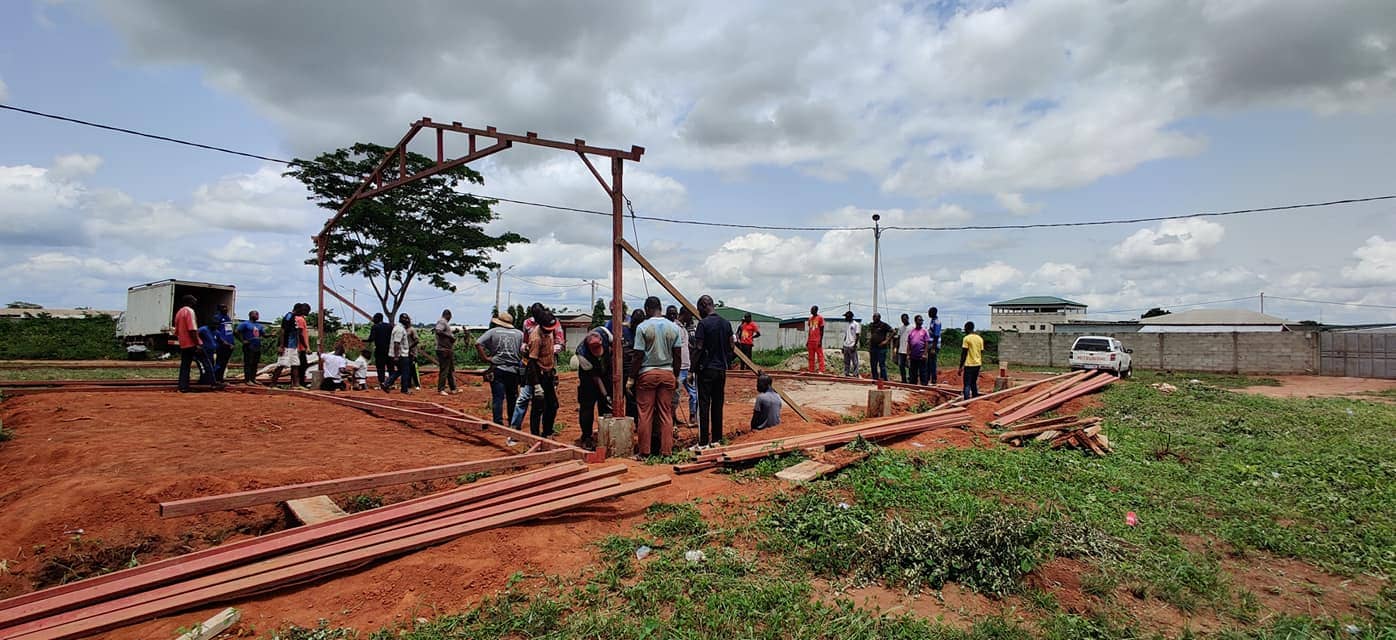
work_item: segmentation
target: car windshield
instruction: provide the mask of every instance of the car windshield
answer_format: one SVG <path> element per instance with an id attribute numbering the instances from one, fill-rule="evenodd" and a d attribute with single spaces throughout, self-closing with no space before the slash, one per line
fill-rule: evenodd
<path id="1" fill-rule="evenodd" d="M 1080 338 L 1076 342 L 1072 350 L 1082 351 L 1106 352 L 1110 351 L 1110 342 L 1104 339 Z"/>

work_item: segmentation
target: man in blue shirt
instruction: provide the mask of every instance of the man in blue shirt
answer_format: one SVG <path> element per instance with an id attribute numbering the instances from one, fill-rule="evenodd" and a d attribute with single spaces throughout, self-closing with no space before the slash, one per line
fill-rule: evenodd
<path id="1" fill-rule="evenodd" d="M 929 384 L 937 384 L 937 362 L 942 330 L 942 324 L 938 317 L 938 308 L 933 306 L 928 309 L 928 319 L 926 328 L 929 335 L 926 357 L 922 378 L 924 380 L 929 380 Z"/>
<path id="2" fill-rule="evenodd" d="M 717 314 L 711 296 L 703 295 L 697 302 L 698 310 L 703 317 L 696 330 L 692 346 L 691 365 L 698 369 L 699 429 L 699 448 L 720 443 L 723 437 L 723 409 L 725 389 L 725 371 L 733 356 L 733 331 L 730 323 Z"/>
<path id="3" fill-rule="evenodd" d="M 215 369 L 218 382 L 223 384 L 227 367 L 232 355 L 234 342 L 234 324 L 229 314 L 228 304 L 219 304 L 213 318 L 213 324 L 212 329 L 217 342 L 215 352 Z"/>
<path id="4" fill-rule="evenodd" d="M 242 357 L 244 383 L 250 385 L 256 385 L 256 372 L 260 365 L 262 328 L 259 322 L 259 313 L 256 309 L 249 312 L 248 319 L 238 324 L 235 330 L 236 337 L 242 341 Z"/>
<path id="5" fill-rule="evenodd" d="M 219 385 L 220 372 L 215 368 L 214 359 L 218 347 L 214 329 L 209 325 L 201 325 L 198 330 L 201 342 L 196 354 L 196 358 L 201 370 L 198 384 L 208 384 Z"/>
<path id="6" fill-rule="evenodd" d="M 686 333 L 662 315 L 662 303 L 658 297 L 651 296 L 646 299 L 644 307 L 647 318 L 635 329 L 634 357 L 638 362 L 635 390 L 638 413 L 637 428 L 639 454 L 670 456 L 673 446 L 673 398 L 682 361 L 682 346 Z"/>

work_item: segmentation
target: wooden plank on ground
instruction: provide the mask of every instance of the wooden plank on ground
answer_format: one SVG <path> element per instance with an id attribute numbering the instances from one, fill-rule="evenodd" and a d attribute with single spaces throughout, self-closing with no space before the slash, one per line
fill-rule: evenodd
<path id="1" fill-rule="evenodd" d="M 807 460 L 777 472 L 776 477 L 791 483 L 800 484 L 811 481 L 837 470 L 836 466 L 812 460 Z"/>
<path id="2" fill-rule="evenodd" d="M 490 471 L 566 461 L 574 458 L 570 451 L 558 450 L 404 470 L 267 488 L 221 495 L 165 502 L 160 504 L 161 517 L 173 517 L 240 508 L 326 494 L 342 493 L 380 487 L 449 477 L 484 471 Z"/>
<path id="3" fill-rule="evenodd" d="M 225 609 L 187 632 L 177 637 L 176 640 L 210 640 L 238 622 L 240 618 L 240 611 L 231 607 Z"/>
<path id="4" fill-rule="evenodd" d="M 295 517 L 303 524 L 315 524 L 332 520 L 349 515 L 325 494 L 310 497 L 287 500 L 286 505 Z"/>

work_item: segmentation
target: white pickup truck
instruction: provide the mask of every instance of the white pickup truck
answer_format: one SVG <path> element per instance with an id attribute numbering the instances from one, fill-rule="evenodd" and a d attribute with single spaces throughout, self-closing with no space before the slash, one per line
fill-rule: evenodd
<path id="1" fill-rule="evenodd" d="M 1109 337 L 1099 336 L 1083 336 L 1076 339 L 1071 349 L 1068 360 L 1070 369 L 1075 370 L 1091 369 L 1112 371 L 1121 378 L 1128 378 L 1132 372 L 1132 350 L 1124 348 L 1120 341 Z"/>

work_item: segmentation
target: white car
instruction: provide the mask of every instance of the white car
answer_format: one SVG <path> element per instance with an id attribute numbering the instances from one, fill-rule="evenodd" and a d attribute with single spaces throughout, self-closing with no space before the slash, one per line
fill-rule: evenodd
<path id="1" fill-rule="evenodd" d="M 1128 378 L 1132 372 L 1132 350 L 1124 348 L 1119 340 L 1104 336 L 1083 336 L 1076 339 L 1071 349 L 1068 361 L 1071 370 L 1084 370 L 1088 369 L 1112 371 L 1121 378 Z"/>

